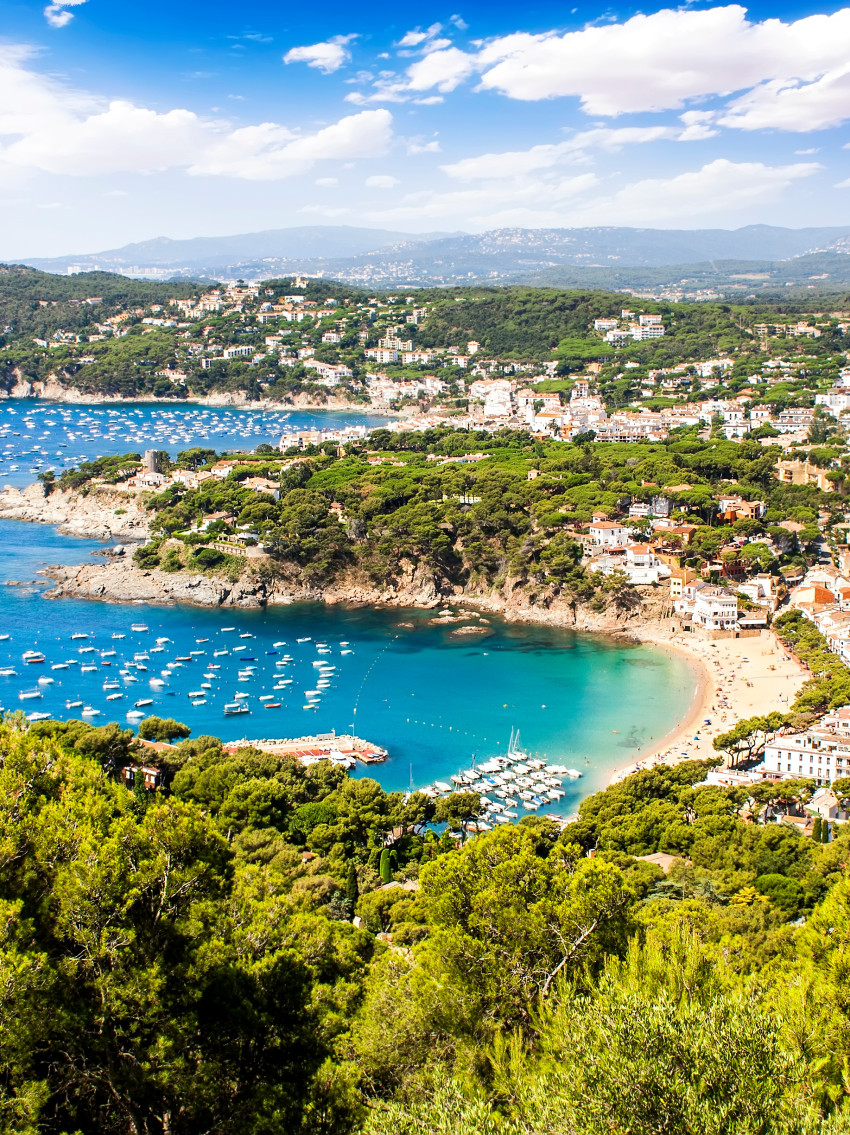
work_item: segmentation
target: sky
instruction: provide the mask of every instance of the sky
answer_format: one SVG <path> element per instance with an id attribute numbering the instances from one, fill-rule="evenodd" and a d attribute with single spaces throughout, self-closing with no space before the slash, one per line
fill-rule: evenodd
<path id="1" fill-rule="evenodd" d="M 265 6 L 190 0 L 148 0 L 143 6 L 104 0 L 0 1 L 0 260 L 99 251 L 154 237 L 210 236 L 307 225 L 352 225 L 416 233 L 607 225 L 668 228 L 735 227 L 749 224 L 850 225 L 850 8 L 687 3 L 680 7 L 569 7 L 542 0 L 520 4 L 454 0 L 460 6 L 338 3 Z"/>

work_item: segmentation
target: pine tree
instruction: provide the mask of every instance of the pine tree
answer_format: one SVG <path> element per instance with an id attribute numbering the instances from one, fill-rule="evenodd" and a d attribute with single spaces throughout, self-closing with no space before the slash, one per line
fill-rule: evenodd
<path id="1" fill-rule="evenodd" d="M 391 864 L 389 851 L 385 848 L 381 853 L 380 862 L 380 875 L 383 883 L 385 884 L 390 882 L 392 878 Z"/>
<path id="2" fill-rule="evenodd" d="M 823 819 L 821 825 L 821 843 L 827 843 L 830 841 L 830 829 L 828 820 Z"/>
<path id="3" fill-rule="evenodd" d="M 145 786 L 144 775 L 141 766 L 138 766 L 135 772 L 133 784 L 133 810 L 136 816 L 140 819 L 147 811 L 149 800 L 149 796 L 148 791 Z"/>
<path id="4" fill-rule="evenodd" d="M 822 822 L 820 816 L 816 816 L 813 822 L 812 835 L 811 837 L 814 842 L 821 842 L 821 836 Z"/>
<path id="5" fill-rule="evenodd" d="M 346 899 L 350 907 L 352 914 L 359 897 L 359 890 L 356 866 L 353 861 L 349 863 L 346 880 L 345 891 Z"/>

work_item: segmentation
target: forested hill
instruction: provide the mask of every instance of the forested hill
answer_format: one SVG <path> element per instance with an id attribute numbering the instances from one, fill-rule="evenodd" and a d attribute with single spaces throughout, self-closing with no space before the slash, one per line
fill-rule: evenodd
<path id="1" fill-rule="evenodd" d="M 234 751 L 169 719 L 141 722 L 139 735 L 178 743 L 154 752 L 116 724 L 96 728 L 79 721 L 27 724 L 20 713 L 0 722 L 0 1129 L 13 1135 L 277 1135 L 733 1135 L 846 1135 L 850 1131 L 846 967 L 850 941 L 850 833 L 835 825 L 828 844 L 774 818 L 802 812 L 815 782 L 793 781 L 747 789 L 704 786 L 705 763 L 644 771 L 586 800 L 563 831 L 541 816 L 465 839 L 460 826 L 478 810 L 477 796 L 458 793 L 439 801 L 383 791 L 377 783 L 322 764 L 310 767 L 245 746 Z M 161 787 L 148 791 L 136 770 L 153 762 L 161 771 Z M 640 857 L 662 852 L 668 871 Z"/>
<path id="2" fill-rule="evenodd" d="M 89 326 L 96 319 L 111 315 L 130 307 L 147 307 L 152 304 L 167 304 L 172 297 L 186 298 L 200 294 L 203 286 L 188 281 L 163 283 L 135 280 L 117 274 L 102 272 L 90 272 L 67 276 L 55 275 L 19 265 L 0 264 L 0 331 L 7 327 L 5 334 L 16 333 L 48 337 L 59 329 L 78 330 Z"/>

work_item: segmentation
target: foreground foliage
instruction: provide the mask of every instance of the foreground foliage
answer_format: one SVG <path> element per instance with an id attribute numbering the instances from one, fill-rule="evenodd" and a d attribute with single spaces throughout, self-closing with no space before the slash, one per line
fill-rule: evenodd
<path id="1" fill-rule="evenodd" d="M 537 816 L 463 843 L 438 828 L 476 813 L 477 799 L 459 796 L 440 803 L 384 792 L 376 782 L 248 749 L 230 752 L 211 736 L 188 739 L 158 753 L 167 786 L 147 793 L 132 770 L 152 753 L 128 730 L 49 721 L 29 728 L 19 715 L 0 724 L 0 1131 L 68 1135 L 72 1132 L 189 1135 L 199 1132 L 435 1133 L 510 1135 L 602 1135 L 609 1132 L 843 1135 L 850 1130 L 848 958 L 850 954 L 850 830 L 823 844 L 765 816 L 807 800 L 812 784 L 799 781 L 752 791 L 699 786 L 707 767 L 699 762 L 645 771 L 587 799 L 565 831 Z M 679 857 L 668 874 L 641 857 L 660 850 Z M 180 736 L 179 723 L 152 720 L 146 733 Z"/>

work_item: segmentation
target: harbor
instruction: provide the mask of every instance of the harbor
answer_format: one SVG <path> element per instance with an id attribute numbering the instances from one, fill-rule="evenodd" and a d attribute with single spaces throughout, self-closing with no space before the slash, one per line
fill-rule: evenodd
<path id="1" fill-rule="evenodd" d="M 541 808 L 558 808 L 566 794 L 563 785 L 564 779 L 579 780 L 582 774 L 579 770 L 530 755 L 520 747 L 519 733 L 512 730 L 507 750 L 504 755 L 495 756 L 449 777 L 448 781 L 436 780 L 418 791 L 434 800 L 459 792 L 475 793 L 480 797 L 481 815 L 467 825 L 474 831 L 487 831 L 494 826 L 517 821 L 524 814 L 538 813 Z M 545 814 L 554 821 L 561 822 L 562 818 L 560 811 Z"/>
<path id="2" fill-rule="evenodd" d="M 248 746 L 277 756 L 291 756 L 307 766 L 326 760 L 350 771 L 356 768 L 358 762 L 368 765 L 383 763 L 389 756 L 387 750 L 378 745 L 355 736 L 333 732 L 288 739 L 243 739 L 224 744 L 225 751 L 233 753 Z"/>

